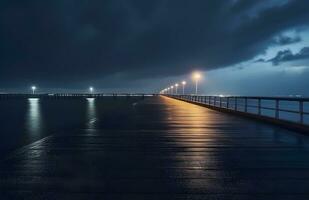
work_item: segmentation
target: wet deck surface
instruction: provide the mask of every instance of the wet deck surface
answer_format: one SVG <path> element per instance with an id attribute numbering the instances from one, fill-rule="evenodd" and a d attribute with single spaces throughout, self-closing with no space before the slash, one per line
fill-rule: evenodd
<path id="1" fill-rule="evenodd" d="M 0 170 L 0 199 L 153 199 L 276 199 L 309 199 L 309 137 L 282 129 L 250 120 L 221 113 L 198 106 L 164 97 L 152 97 L 133 105 L 132 113 L 129 118 L 115 119 L 113 127 L 105 128 L 103 120 L 92 129 L 83 129 L 72 131 L 72 134 L 58 134 L 47 137 L 23 148 L 14 153 L 10 158 L 1 163 Z"/>

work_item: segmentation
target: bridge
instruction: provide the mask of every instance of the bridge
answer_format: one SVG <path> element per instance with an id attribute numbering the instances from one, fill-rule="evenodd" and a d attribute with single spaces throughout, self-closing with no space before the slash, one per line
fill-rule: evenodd
<path id="1" fill-rule="evenodd" d="M 247 108 L 237 107 L 239 99 L 233 102 L 232 97 L 228 100 L 211 97 L 187 96 L 150 96 L 133 104 L 129 115 L 115 122 L 112 128 L 102 128 L 73 130 L 68 134 L 54 134 L 22 148 L 18 150 L 0 163 L 0 199 L 158 199 L 272 199 L 309 199 L 309 136 L 275 124 L 253 118 L 253 114 L 243 115 L 238 114 L 243 108 L 248 110 L 251 104 L 245 104 Z M 301 116 L 294 123 L 306 128 L 306 110 L 301 110 Z M 256 116 L 263 115 L 262 100 L 257 100 L 258 104 Z M 280 114 L 284 109 L 275 103 L 279 115 L 275 114 L 274 119 L 280 122 Z M 232 109 L 231 105 L 236 106 Z"/>

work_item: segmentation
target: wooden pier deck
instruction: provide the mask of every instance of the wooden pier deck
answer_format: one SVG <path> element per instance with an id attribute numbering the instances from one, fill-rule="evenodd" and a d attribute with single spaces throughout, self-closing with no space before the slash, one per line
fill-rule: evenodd
<path id="1" fill-rule="evenodd" d="M 251 120 L 218 112 L 199 106 L 166 97 L 149 97 L 134 104 L 132 115 L 122 118 L 115 122 L 113 127 L 105 128 L 99 124 L 92 129 L 73 130 L 70 134 L 58 134 L 52 135 L 20 149 L 0 164 L 0 199 L 132 199 L 230 199 L 262 199 L 297 199 L 301 200 L 309 198 L 309 137 L 274 126 Z"/>

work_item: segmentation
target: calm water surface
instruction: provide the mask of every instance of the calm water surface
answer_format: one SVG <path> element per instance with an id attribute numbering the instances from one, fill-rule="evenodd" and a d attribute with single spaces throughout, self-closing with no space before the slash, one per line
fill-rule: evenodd
<path id="1" fill-rule="evenodd" d="M 128 99 L 125 97 L 119 97 L 115 99 L 107 97 L 103 99 L 63 99 L 51 100 L 31 98 L 22 100 L 20 99 L 0 100 L 0 158 L 2 158 L 19 147 L 26 145 L 52 134 L 74 134 L 74 129 L 90 129 L 98 127 L 103 128 L 113 128 L 119 124 L 130 123 L 130 116 L 134 110 L 134 106 L 137 102 L 141 101 L 141 97 L 132 97 Z"/>

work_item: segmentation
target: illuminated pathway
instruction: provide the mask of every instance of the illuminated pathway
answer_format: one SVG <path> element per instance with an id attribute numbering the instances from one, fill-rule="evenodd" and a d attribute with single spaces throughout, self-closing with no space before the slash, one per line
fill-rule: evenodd
<path id="1" fill-rule="evenodd" d="M 113 127 L 104 128 L 103 121 L 73 132 L 69 135 L 53 135 L 23 148 L 0 165 L 0 199 L 93 199 L 97 198 L 106 199 L 245 199 L 309 199 L 309 136 L 298 134 L 273 126 L 250 120 L 213 111 L 206 108 L 165 97 L 150 97 L 133 105 L 130 114 L 115 121 Z"/>

